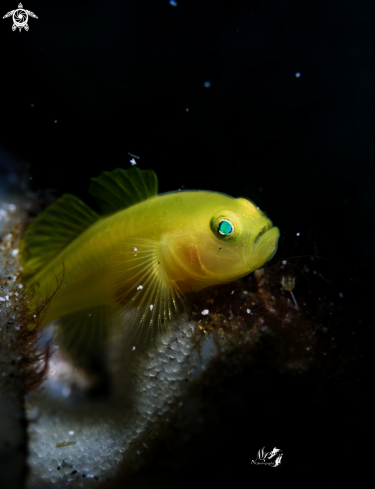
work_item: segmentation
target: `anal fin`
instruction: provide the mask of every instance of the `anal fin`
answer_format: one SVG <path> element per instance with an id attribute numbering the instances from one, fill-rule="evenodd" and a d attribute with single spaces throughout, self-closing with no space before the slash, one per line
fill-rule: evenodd
<path id="1" fill-rule="evenodd" d="M 57 321 L 57 325 L 56 343 L 60 346 L 74 359 L 82 363 L 91 356 L 102 355 L 106 350 L 111 340 L 113 332 L 113 313 L 111 307 L 106 305 L 101 305 L 72 313 L 61 318 Z"/>

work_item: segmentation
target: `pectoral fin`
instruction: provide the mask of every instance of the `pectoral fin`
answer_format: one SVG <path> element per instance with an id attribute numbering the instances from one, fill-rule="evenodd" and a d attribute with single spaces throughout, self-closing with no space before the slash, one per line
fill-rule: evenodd
<path id="1" fill-rule="evenodd" d="M 169 279 L 168 274 L 164 266 L 161 246 L 158 241 L 143 239 L 133 239 L 121 244 L 113 257 L 110 281 L 113 300 L 120 309 L 117 318 L 125 327 L 125 333 L 136 339 L 154 337 L 158 334 L 169 331 L 179 313 L 184 307 L 184 300 L 183 295 L 175 282 Z"/>

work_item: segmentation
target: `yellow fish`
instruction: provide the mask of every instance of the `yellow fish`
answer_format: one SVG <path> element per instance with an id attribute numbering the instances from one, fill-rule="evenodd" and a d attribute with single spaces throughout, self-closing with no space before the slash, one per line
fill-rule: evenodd
<path id="1" fill-rule="evenodd" d="M 89 193 L 95 197 L 100 209 L 99 215 L 75 196 L 66 194 L 53 203 L 33 221 L 24 234 L 21 249 L 21 261 L 25 285 L 38 282 L 43 301 L 56 289 L 56 277 L 64 270 L 63 282 L 52 299 L 42 325 L 58 319 L 68 348 L 88 351 L 99 349 L 109 340 L 112 323 L 123 324 L 126 330 L 139 333 L 145 329 L 152 334 L 171 324 L 183 305 L 185 294 L 218 284 L 224 284 L 244 276 L 260 267 L 275 255 L 280 232 L 257 206 L 249 200 L 211 191 L 187 190 L 157 194 L 157 178 L 153 170 L 119 169 L 103 173 L 97 178 L 92 178 Z"/>

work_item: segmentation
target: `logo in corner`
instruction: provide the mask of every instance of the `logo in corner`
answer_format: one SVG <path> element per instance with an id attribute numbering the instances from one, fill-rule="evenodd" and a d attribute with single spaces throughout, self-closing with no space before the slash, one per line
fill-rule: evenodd
<path id="1" fill-rule="evenodd" d="M 258 451 L 257 458 L 250 463 L 258 465 L 260 464 L 265 465 L 269 465 L 272 467 L 276 467 L 280 465 L 283 454 L 283 452 L 275 447 L 271 452 L 265 452 L 265 447 L 264 447 Z"/>
<path id="2" fill-rule="evenodd" d="M 23 27 L 27 31 L 29 30 L 28 21 L 29 16 L 38 19 L 38 17 L 32 12 L 23 8 L 23 6 L 20 2 L 17 9 L 10 11 L 3 16 L 3 19 L 7 18 L 11 16 L 13 17 L 13 21 L 12 30 L 15 31 L 18 27 L 20 32 Z"/>

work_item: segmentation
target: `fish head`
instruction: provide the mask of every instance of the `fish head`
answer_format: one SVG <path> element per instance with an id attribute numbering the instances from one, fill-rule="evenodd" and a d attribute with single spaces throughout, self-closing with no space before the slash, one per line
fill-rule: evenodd
<path id="1" fill-rule="evenodd" d="M 274 256 L 277 250 L 279 231 L 261 210 L 250 201 L 243 198 L 236 199 L 224 194 L 204 192 L 199 210 L 193 206 L 190 215 L 190 224 L 184 228 L 190 230 L 174 242 L 177 253 L 172 252 L 175 256 L 179 255 L 178 259 L 183 266 L 185 274 L 189 276 L 191 290 L 197 291 L 212 285 L 228 283 L 244 276 L 259 268 Z M 171 240 L 171 247 L 175 246 Z"/>

